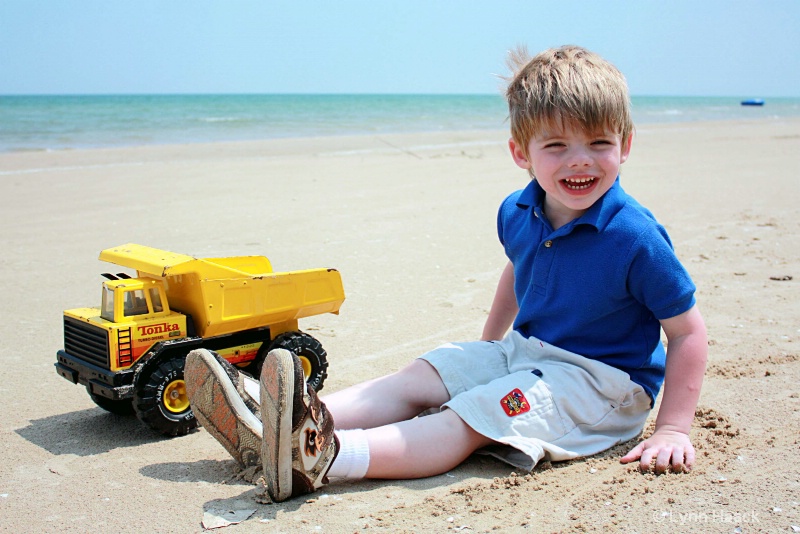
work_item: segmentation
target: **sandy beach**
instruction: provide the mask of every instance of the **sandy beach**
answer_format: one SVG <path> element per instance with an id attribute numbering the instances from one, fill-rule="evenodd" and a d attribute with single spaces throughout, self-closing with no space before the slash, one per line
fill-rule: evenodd
<path id="1" fill-rule="evenodd" d="M 699 457 L 692 473 L 655 476 L 618 462 L 634 441 L 588 459 L 539 466 L 531 473 L 517 473 L 499 461 L 477 455 L 445 475 L 415 481 L 370 481 L 333 485 L 316 494 L 276 505 L 256 503 L 254 486 L 205 429 L 175 439 L 163 439 L 135 419 L 111 415 L 95 406 L 84 390 L 56 375 L 55 352 L 63 346 L 62 309 L 99 305 L 101 276 L 109 267 L 97 259 L 101 249 L 132 242 L 201 257 L 266 255 L 276 271 L 323 267 L 340 269 L 347 297 L 340 314 L 303 319 L 300 326 L 320 340 L 328 352 L 330 369 L 322 394 L 395 370 L 442 342 L 478 339 L 506 258 L 496 236 L 496 210 L 507 193 L 525 186 L 527 178 L 506 153 L 506 132 L 457 132 L 0 154 L 3 316 L 0 326 L 0 449 L 0 532 L 200 532 L 207 517 L 233 511 L 253 511 L 245 521 L 223 529 L 230 532 L 494 532 L 609 531 L 632 532 L 800 532 L 800 523 L 800 293 L 800 182 L 794 174 L 800 152 L 800 119 L 764 121 L 639 126 L 630 159 L 622 167 L 622 185 L 664 223 L 680 256 L 698 286 L 697 298 L 709 330 L 709 365 L 692 436 Z"/>

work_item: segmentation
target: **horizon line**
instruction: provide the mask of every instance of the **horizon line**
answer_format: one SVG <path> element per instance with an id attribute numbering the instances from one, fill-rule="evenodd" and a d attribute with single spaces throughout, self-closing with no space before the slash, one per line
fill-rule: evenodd
<path id="1" fill-rule="evenodd" d="M 222 92 L 218 93 L 208 92 L 187 93 L 181 92 L 171 92 L 155 93 L 145 92 L 123 93 L 48 93 L 0 93 L 0 98 L 9 97 L 164 97 L 210 97 L 233 96 L 304 96 L 327 97 L 385 97 L 389 96 L 426 97 L 484 97 L 495 96 L 499 98 L 504 98 L 501 93 L 460 93 L 438 92 L 425 93 L 417 92 L 400 92 L 396 93 L 382 92 L 298 92 L 294 93 L 284 92 Z M 800 96 L 756 95 L 663 94 L 631 94 L 631 98 L 726 98 L 745 99 L 749 98 L 774 99 L 798 99 Z"/>

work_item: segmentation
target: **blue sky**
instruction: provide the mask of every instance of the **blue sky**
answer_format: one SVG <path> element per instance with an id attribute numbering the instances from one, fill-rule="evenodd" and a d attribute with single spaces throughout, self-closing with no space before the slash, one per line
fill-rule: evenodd
<path id="1" fill-rule="evenodd" d="M 506 50 L 521 43 L 533 51 L 568 43 L 586 46 L 611 60 L 626 74 L 633 95 L 800 96 L 800 0 L 589 1 L 433 0 L 380 1 L 354 0 L 323 1 L 297 0 L 0 0 L 0 94 L 220 93 L 496 93 L 500 83 L 494 74 L 504 74 Z"/>

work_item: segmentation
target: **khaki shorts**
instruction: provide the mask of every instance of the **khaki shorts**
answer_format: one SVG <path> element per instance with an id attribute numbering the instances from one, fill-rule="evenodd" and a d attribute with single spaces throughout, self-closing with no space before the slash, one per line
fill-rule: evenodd
<path id="1" fill-rule="evenodd" d="M 602 363 L 558 348 L 534 338 L 526 338 L 513 330 L 503 341 L 446 344 L 420 356 L 437 370 L 452 399 L 442 406 L 452 409 L 474 430 L 500 444 L 480 451 L 497 457 L 517 467 L 530 471 L 540 460 L 561 461 L 594 454 L 635 437 L 640 433 L 651 408 L 650 399 L 641 386 L 631 381 L 627 373 Z"/>

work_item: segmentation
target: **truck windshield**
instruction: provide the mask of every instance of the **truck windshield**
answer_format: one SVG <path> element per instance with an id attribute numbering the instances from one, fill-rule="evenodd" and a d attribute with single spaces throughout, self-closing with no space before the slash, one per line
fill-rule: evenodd
<path id="1" fill-rule="evenodd" d="M 148 307 L 144 291 L 140 289 L 138 290 L 127 291 L 125 294 L 124 307 L 124 314 L 126 317 L 140 315 L 144 315 L 148 313 Z"/>
<path id="2" fill-rule="evenodd" d="M 101 315 L 101 318 L 111 322 L 115 321 L 114 320 L 114 291 L 105 286 L 103 286 Z"/>

